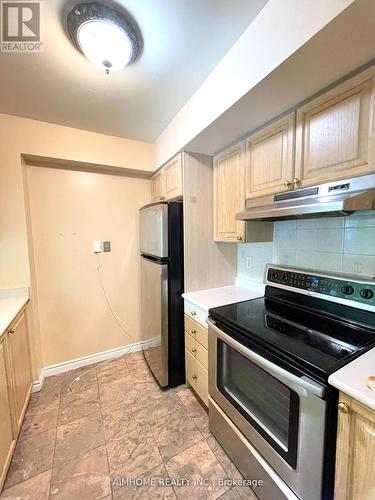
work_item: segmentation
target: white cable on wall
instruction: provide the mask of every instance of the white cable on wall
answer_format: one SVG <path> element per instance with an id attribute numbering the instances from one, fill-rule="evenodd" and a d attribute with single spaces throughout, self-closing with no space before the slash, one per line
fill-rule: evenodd
<path id="1" fill-rule="evenodd" d="M 97 269 L 99 280 L 99 282 L 109 309 L 113 317 L 120 328 L 130 339 L 133 343 L 134 340 L 128 329 L 126 325 L 116 313 L 112 305 L 108 294 L 105 286 L 102 274 L 102 267 L 100 261 L 100 257 L 99 253 L 96 253 L 97 261 L 96 269 Z M 100 367 L 108 363 L 125 356 L 130 352 L 131 347 L 129 347 L 127 351 L 116 358 L 112 358 L 101 363 L 89 369 L 82 373 L 71 382 L 68 389 L 71 393 L 75 382 L 78 382 L 83 376 Z"/>

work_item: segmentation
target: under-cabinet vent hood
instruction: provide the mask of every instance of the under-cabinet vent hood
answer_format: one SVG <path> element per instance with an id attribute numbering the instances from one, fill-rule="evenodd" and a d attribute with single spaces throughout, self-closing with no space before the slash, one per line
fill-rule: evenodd
<path id="1" fill-rule="evenodd" d="M 236 220 L 276 220 L 325 216 L 342 216 L 356 211 L 369 210 L 375 210 L 375 174 L 364 176 L 323 184 L 259 198 L 246 200 L 246 209 L 236 215 Z"/>

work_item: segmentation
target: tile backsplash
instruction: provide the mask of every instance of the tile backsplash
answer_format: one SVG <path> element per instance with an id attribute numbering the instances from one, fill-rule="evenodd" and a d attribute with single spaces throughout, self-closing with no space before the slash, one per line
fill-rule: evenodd
<path id="1" fill-rule="evenodd" d="M 274 222 L 274 242 L 238 244 L 238 277 L 262 282 L 265 264 L 271 262 L 291 266 L 308 268 L 325 271 L 338 272 L 375 277 L 375 211 L 358 213 L 345 217 L 306 219 Z"/>

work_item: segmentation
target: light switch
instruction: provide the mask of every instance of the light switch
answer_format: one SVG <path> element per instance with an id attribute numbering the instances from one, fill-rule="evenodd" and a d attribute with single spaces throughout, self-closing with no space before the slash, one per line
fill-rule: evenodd
<path id="1" fill-rule="evenodd" d="M 101 240 L 94 240 L 93 243 L 93 253 L 101 253 L 102 251 L 102 244 Z"/>

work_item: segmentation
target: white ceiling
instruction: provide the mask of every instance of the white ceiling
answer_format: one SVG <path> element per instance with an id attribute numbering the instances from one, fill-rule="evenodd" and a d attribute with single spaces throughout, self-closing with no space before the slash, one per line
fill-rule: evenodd
<path id="1" fill-rule="evenodd" d="M 33 54 L 0 54 L 1 79 L 0 84 L 0 112 L 11 114 L 117 136 L 153 142 L 235 42 L 268 0 L 121 0 L 117 2 L 131 15 L 141 32 L 143 49 L 138 60 L 122 71 L 108 76 L 87 61 L 83 55 L 75 49 L 65 33 L 63 24 L 64 14 L 80 0 L 46 0 L 45 5 L 45 49 L 43 53 Z"/>

